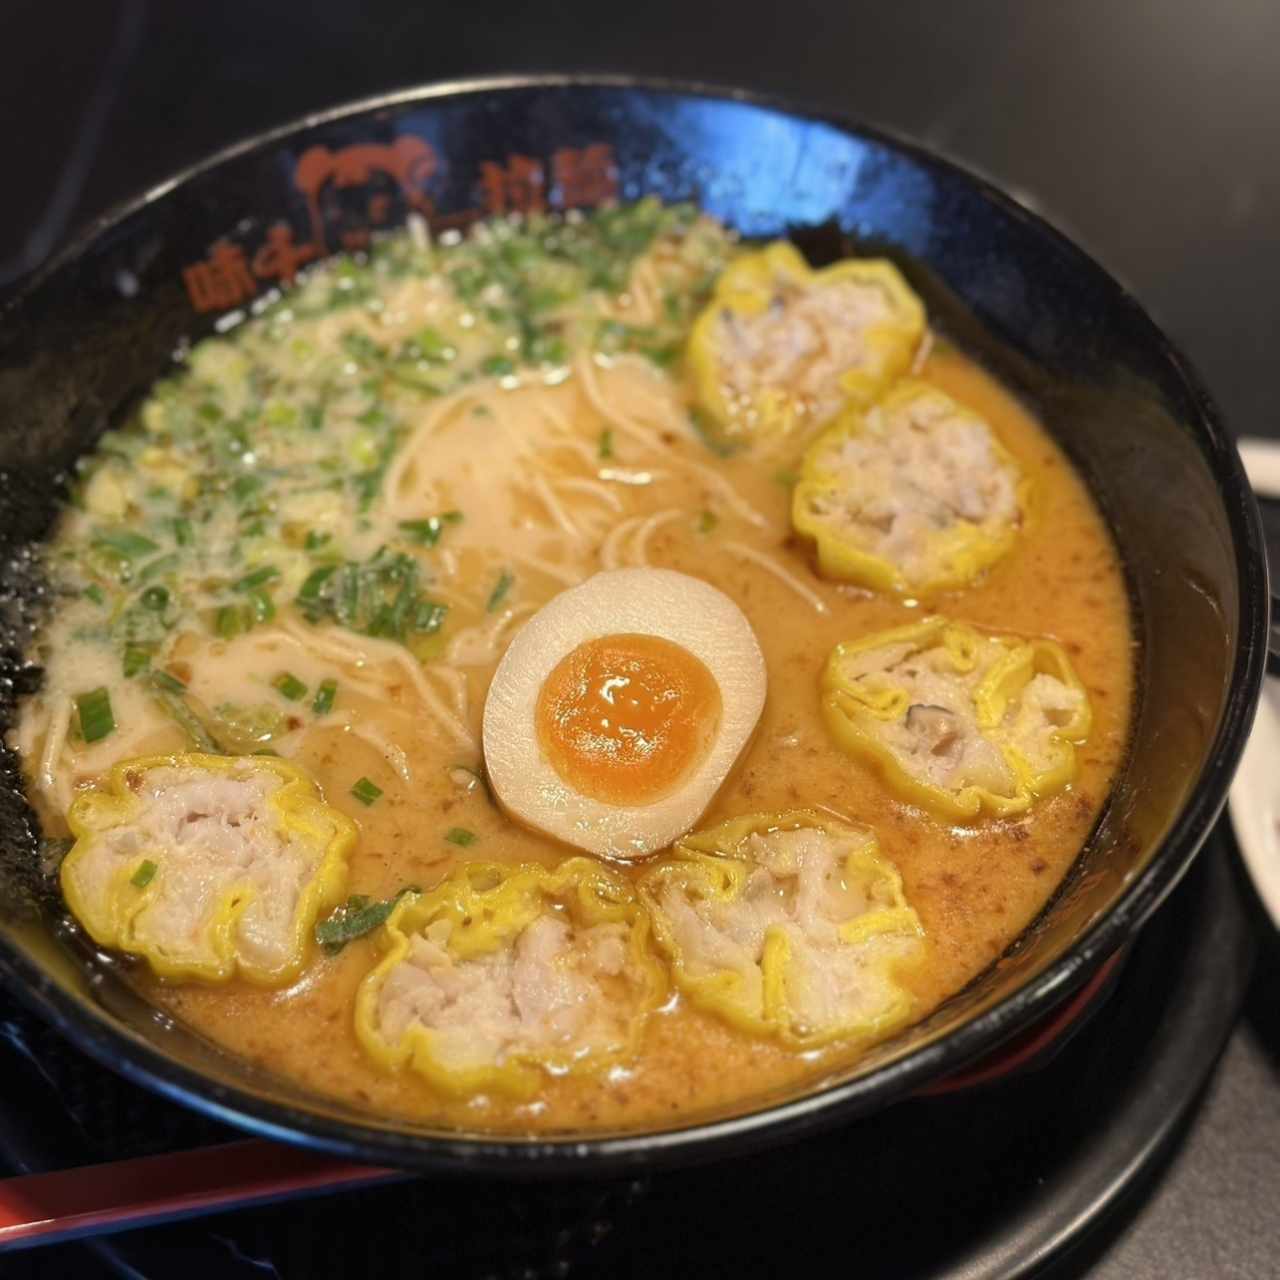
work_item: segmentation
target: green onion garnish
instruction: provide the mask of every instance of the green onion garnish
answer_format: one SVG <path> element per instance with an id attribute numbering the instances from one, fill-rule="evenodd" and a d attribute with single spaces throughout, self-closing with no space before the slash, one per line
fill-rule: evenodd
<path id="1" fill-rule="evenodd" d="M 610 429 L 606 429 L 600 433 L 598 448 L 598 455 L 601 460 L 606 460 L 614 458 L 613 431 Z"/>
<path id="2" fill-rule="evenodd" d="M 514 578 L 510 571 L 504 569 L 491 593 L 486 606 L 487 612 L 493 612 L 499 607 L 511 588 Z"/>
<path id="3" fill-rule="evenodd" d="M 138 646 L 129 645 L 125 649 L 123 655 L 123 673 L 126 678 L 130 678 L 149 668 L 151 657 L 149 651 Z"/>
<path id="4" fill-rule="evenodd" d="M 184 517 L 178 517 L 173 520 L 173 530 L 176 543 L 180 546 L 190 546 L 194 540 L 194 531 L 190 520 Z"/>
<path id="5" fill-rule="evenodd" d="M 138 889 L 145 888 L 153 879 L 158 869 L 156 864 L 150 860 L 144 860 L 138 867 L 131 878 L 131 884 Z"/>
<path id="6" fill-rule="evenodd" d="M 271 683 L 285 698 L 291 701 L 297 701 L 307 693 L 307 685 L 288 672 L 284 672 L 276 676 Z"/>
<path id="7" fill-rule="evenodd" d="M 241 607 L 237 605 L 223 605 L 217 611 L 215 626 L 218 635 L 225 639 L 229 639 L 241 633 L 245 628 L 245 619 Z"/>
<path id="8" fill-rule="evenodd" d="M 176 570 L 180 560 L 176 553 L 170 553 L 148 561 L 139 574 L 139 580 L 144 582 L 159 577 Z"/>
<path id="9" fill-rule="evenodd" d="M 187 691 L 186 683 L 165 670 L 157 670 L 152 677 L 153 682 L 160 690 L 179 695 L 184 695 Z"/>
<path id="10" fill-rule="evenodd" d="M 87 598 L 101 606 L 105 604 L 105 596 L 100 587 L 96 584 L 92 584 L 83 590 L 83 595 Z"/>
<path id="11" fill-rule="evenodd" d="M 447 831 L 444 838 L 448 842 L 461 847 L 467 847 L 475 843 L 478 837 L 475 833 L 465 828 L 453 827 Z"/>
<path id="12" fill-rule="evenodd" d="M 273 565 L 266 565 L 255 570 L 236 581 L 233 585 L 234 590 L 243 592 L 253 590 L 280 576 L 280 569 Z"/>
<path id="13" fill-rule="evenodd" d="M 141 594 L 140 601 L 143 607 L 156 612 L 164 610 L 169 602 L 169 592 L 165 587 L 156 585 L 148 588 Z"/>
<path id="14" fill-rule="evenodd" d="M 773 477 L 774 481 L 783 487 L 792 487 L 799 482 L 799 476 L 795 471 L 784 468 L 774 472 Z"/>
<path id="15" fill-rule="evenodd" d="M 698 523 L 698 531 L 703 534 L 707 534 L 713 531 L 718 524 L 719 518 L 716 514 L 710 511 L 705 510 L 700 513 Z"/>
<path id="16" fill-rule="evenodd" d="M 351 787 L 351 794 L 362 803 L 367 806 L 371 805 L 383 794 L 382 789 L 366 777 L 362 777 Z"/>
<path id="17" fill-rule="evenodd" d="M 495 355 L 487 358 L 480 363 L 480 371 L 485 375 L 498 377 L 507 376 L 513 373 L 515 369 L 515 364 L 510 358 L 500 355 Z"/>
<path id="18" fill-rule="evenodd" d="M 109 692 L 106 687 L 100 687 L 76 697 L 81 734 L 85 742 L 90 743 L 103 739 L 114 731 L 116 726 L 111 704 Z"/>
<path id="19" fill-rule="evenodd" d="M 304 549 L 308 551 L 314 551 L 322 547 L 330 541 L 332 536 L 331 533 L 312 530 L 307 533 L 304 544 Z"/>
<path id="20" fill-rule="evenodd" d="M 256 622 L 269 622 L 276 614 L 275 604 L 267 592 L 259 590 L 251 593 L 249 597 L 249 607 Z"/>
<path id="21" fill-rule="evenodd" d="M 438 516 L 432 516 L 425 519 L 399 522 L 399 526 L 412 540 L 429 547 L 437 544 L 446 523 L 453 524 L 461 522 L 463 518 L 462 513 L 456 510 L 446 512 Z"/>
<path id="22" fill-rule="evenodd" d="M 160 550 L 159 545 L 145 536 L 126 530 L 98 531 L 92 539 L 92 545 L 108 549 L 128 559 L 134 559 Z"/>
<path id="23" fill-rule="evenodd" d="M 336 697 L 337 683 L 335 679 L 325 679 L 320 684 L 312 706 L 313 711 L 318 715 L 325 715 L 332 709 Z"/>
<path id="24" fill-rule="evenodd" d="M 316 923 L 314 937 L 329 955 L 336 955 L 349 942 L 371 932 L 385 922 L 396 905 L 405 894 L 421 892 L 417 885 L 405 887 L 390 899 L 383 901 L 373 901 L 366 895 L 351 895 L 345 904 L 334 911 L 325 919 Z"/>

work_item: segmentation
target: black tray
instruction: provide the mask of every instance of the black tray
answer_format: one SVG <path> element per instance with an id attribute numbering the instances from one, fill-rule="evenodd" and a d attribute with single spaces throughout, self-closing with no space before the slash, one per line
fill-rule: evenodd
<path id="1" fill-rule="evenodd" d="M 1076 1276 L 1125 1218 L 1123 1204 L 1150 1182 L 1213 1067 L 1238 1013 L 1253 963 L 1255 942 L 1227 828 L 1220 824 L 1186 881 L 1140 936 L 1104 1003 L 1052 1060 L 1017 1078 L 952 1096 L 912 1100 L 821 1138 L 737 1161 L 615 1183 L 543 1186 L 419 1181 L 214 1217 L 85 1245 L 59 1247 L 5 1258 L 4 1276 L 133 1276 L 335 1278 L 364 1274 L 522 1278 L 765 1275 L 796 1265 L 823 1275 L 847 1271 L 862 1280 L 938 1277 L 993 1280 L 1036 1274 Z M 42 1062 L 39 1078 L 9 1062 L 3 1076 L 25 1084 L 0 1100 L 0 1134 L 31 1168 L 149 1153 L 232 1139 L 236 1134 L 150 1096 L 81 1057 L 46 1030 L 14 1011 L 0 1026 Z"/>

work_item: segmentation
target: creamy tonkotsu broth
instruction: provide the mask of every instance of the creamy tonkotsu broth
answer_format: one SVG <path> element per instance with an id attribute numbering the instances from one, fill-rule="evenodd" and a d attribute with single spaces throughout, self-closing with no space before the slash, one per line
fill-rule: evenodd
<path id="1" fill-rule="evenodd" d="M 565 218 L 491 222 L 432 241 L 421 224 L 379 242 L 367 257 L 323 263 L 264 313 L 196 347 L 87 458 L 46 559 L 57 601 L 31 653 L 46 675 L 12 732 L 50 848 L 69 850 L 58 873 L 71 911 L 149 999 L 213 1042 L 305 1087 L 396 1118 L 501 1131 L 622 1128 L 672 1122 L 819 1076 L 926 1014 L 994 961 L 1042 908 L 1077 856 L 1107 797 L 1129 737 L 1133 642 L 1122 568 L 1099 512 L 1060 449 L 1019 402 L 928 327 L 923 307 L 889 264 L 851 262 L 813 271 L 791 247 L 752 248 L 696 209 L 645 203 Z"/>

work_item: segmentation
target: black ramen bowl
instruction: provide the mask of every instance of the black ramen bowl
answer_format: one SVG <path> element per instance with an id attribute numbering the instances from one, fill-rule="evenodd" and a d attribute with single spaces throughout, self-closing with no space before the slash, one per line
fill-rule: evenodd
<path id="1" fill-rule="evenodd" d="M 229 1054 L 151 1008 L 130 989 L 117 962 L 88 948 L 38 867 L 38 835 L 11 752 L 0 785 L 0 966 L 12 991 L 98 1060 L 163 1094 L 259 1133 L 411 1168 L 583 1172 L 723 1153 L 844 1121 L 937 1082 L 1041 1017 L 1085 982 L 1133 935 L 1185 872 L 1219 812 L 1253 716 L 1265 662 L 1269 595 L 1258 516 L 1235 450 L 1208 395 L 1181 355 L 1119 283 L 1042 220 L 956 166 L 875 130 L 736 92 L 606 77 L 538 77 L 438 85 L 338 109 L 246 142 L 171 180 L 94 225 L 24 287 L 0 320 L 0 523 L 3 660 L 0 717 L 12 719 L 17 698 L 39 679 L 20 656 L 43 602 L 38 562 L 30 550 L 53 530 L 68 470 L 108 427 L 116 425 L 185 344 L 251 311 L 309 260 L 360 245 L 417 210 L 439 231 L 490 213 L 582 207 L 647 195 L 694 201 L 748 237 L 793 235 L 814 259 L 869 251 L 891 257 L 926 301 L 934 325 L 1024 398 L 1086 477 L 1123 553 L 1138 635 L 1132 746 L 1107 806 L 1065 882 L 1030 927 L 987 971 L 926 1018 L 848 1068 L 658 1129 L 502 1139 L 393 1120 L 309 1092 Z"/>

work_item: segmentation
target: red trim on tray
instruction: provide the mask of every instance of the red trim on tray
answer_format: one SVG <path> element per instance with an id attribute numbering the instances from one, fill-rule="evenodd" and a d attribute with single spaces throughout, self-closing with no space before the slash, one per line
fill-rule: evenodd
<path id="1" fill-rule="evenodd" d="M 0 1249 L 50 1243 L 59 1239 L 118 1231 L 151 1223 L 301 1195 L 350 1188 L 407 1177 L 397 1170 L 357 1164 L 303 1149 L 263 1140 L 245 1140 L 170 1154 L 157 1155 L 0 1180 Z"/>
<path id="2" fill-rule="evenodd" d="M 318 1194 L 407 1178 L 402 1171 L 353 1163 L 296 1147 L 263 1140 L 245 1140 L 185 1151 L 0 1180 L 0 1251 L 87 1235 L 104 1234 L 171 1220 L 309 1194 Z M 1001 1079 L 1029 1066 L 1067 1032 L 1102 993 L 1123 955 L 1117 952 L 1073 996 L 1027 1032 L 976 1063 L 919 1092 L 924 1097 L 948 1095 Z"/>
<path id="3" fill-rule="evenodd" d="M 917 1092 L 917 1097 L 937 1097 L 995 1082 L 1032 1065 L 1036 1059 L 1067 1033 L 1101 993 L 1115 973 L 1125 952 L 1121 951 L 1111 956 L 1075 994 L 1027 1031 L 971 1065 Z"/>

